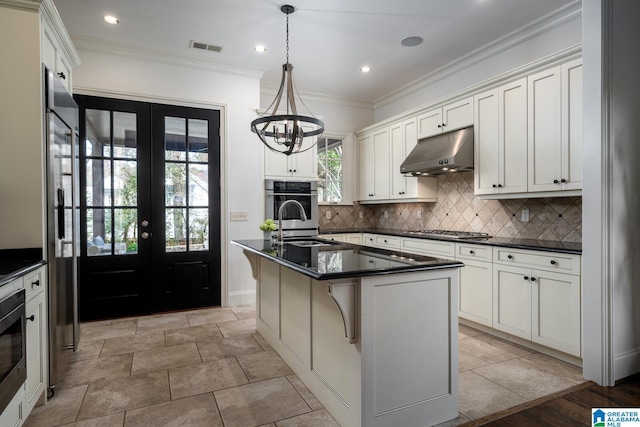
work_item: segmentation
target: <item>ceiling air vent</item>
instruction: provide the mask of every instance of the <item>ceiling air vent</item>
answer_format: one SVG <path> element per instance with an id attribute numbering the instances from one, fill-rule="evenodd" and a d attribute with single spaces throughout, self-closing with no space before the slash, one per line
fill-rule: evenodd
<path id="1" fill-rule="evenodd" d="M 190 43 L 189 47 L 191 48 L 209 51 L 216 52 L 221 52 L 223 47 L 205 43 L 199 42 L 197 42 L 192 40 Z"/>

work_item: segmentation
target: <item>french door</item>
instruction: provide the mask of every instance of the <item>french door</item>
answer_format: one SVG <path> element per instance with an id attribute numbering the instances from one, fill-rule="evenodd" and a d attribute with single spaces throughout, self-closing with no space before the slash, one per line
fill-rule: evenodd
<path id="1" fill-rule="evenodd" d="M 220 304 L 220 227 L 219 111 L 85 96 L 75 96 L 80 107 L 81 135 L 81 248 L 79 288 L 81 321 Z"/>

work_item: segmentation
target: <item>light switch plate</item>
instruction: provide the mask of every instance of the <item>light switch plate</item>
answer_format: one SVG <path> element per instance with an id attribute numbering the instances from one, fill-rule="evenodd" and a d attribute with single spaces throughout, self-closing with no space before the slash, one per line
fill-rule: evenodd
<path id="1" fill-rule="evenodd" d="M 230 221 L 248 221 L 248 212 L 246 211 L 230 211 Z"/>
<path id="2" fill-rule="evenodd" d="M 384 218 L 387 219 L 389 218 L 388 211 L 386 210 L 384 210 L 383 215 Z"/>
<path id="3" fill-rule="evenodd" d="M 422 218 L 422 214 L 421 210 L 417 210 L 416 215 L 417 219 L 421 219 Z"/>
<path id="4" fill-rule="evenodd" d="M 530 214 L 529 209 L 522 209 L 521 214 L 521 221 L 524 222 L 528 222 L 530 219 Z"/>
<path id="5" fill-rule="evenodd" d="M 325 216 L 327 220 L 330 220 L 332 216 L 331 213 L 331 211 L 326 211 Z"/>
<path id="6" fill-rule="evenodd" d="M 362 211 L 359 211 L 359 219 L 363 219 L 364 216 Z"/>

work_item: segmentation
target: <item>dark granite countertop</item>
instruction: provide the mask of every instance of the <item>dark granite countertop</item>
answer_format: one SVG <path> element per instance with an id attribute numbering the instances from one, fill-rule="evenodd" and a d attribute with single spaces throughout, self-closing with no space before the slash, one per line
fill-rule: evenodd
<path id="1" fill-rule="evenodd" d="M 465 239 L 458 239 L 442 236 L 425 236 L 413 234 L 408 231 L 403 230 L 385 229 L 347 229 L 335 230 L 321 229 L 319 234 L 365 233 L 382 234 L 403 237 L 407 237 L 424 239 L 471 243 L 493 246 L 532 250 L 542 250 L 552 252 L 575 254 L 582 255 L 582 243 L 578 242 L 570 242 L 530 239 L 510 238 L 500 237 Z"/>
<path id="2" fill-rule="evenodd" d="M 461 262 L 411 254 L 344 243 L 325 241 L 327 246 L 299 247 L 292 243 L 286 243 L 282 245 L 273 244 L 266 240 L 243 240 L 231 242 L 243 249 L 264 257 L 314 279 L 322 280 L 379 275 L 406 272 L 421 271 L 465 266 Z"/>
<path id="3" fill-rule="evenodd" d="M 46 264 L 42 256 L 42 248 L 27 248 L 25 249 L 8 249 L 0 250 L 0 286 L 1 286 L 42 266 Z"/>

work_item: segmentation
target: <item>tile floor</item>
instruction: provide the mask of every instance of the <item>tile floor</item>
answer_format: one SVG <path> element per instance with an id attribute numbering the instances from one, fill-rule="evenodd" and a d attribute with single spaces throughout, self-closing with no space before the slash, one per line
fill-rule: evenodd
<path id="1" fill-rule="evenodd" d="M 46 405 L 35 408 L 25 423 L 26 427 L 72 426 L 81 427 L 184 426 L 230 427 L 271 426 L 334 427 L 338 425 L 290 369 L 255 330 L 255 308 L 251 306 L 231 308 L 215 308 L 82 324 L 81 346 L 54 397 Z M 462 325 L 459 332 L 460 362 L 460 416 L 446 425 L 458 425 L 573 386 L 583 381 L 578 368 L 527 349 L 508 343 Z"/>

